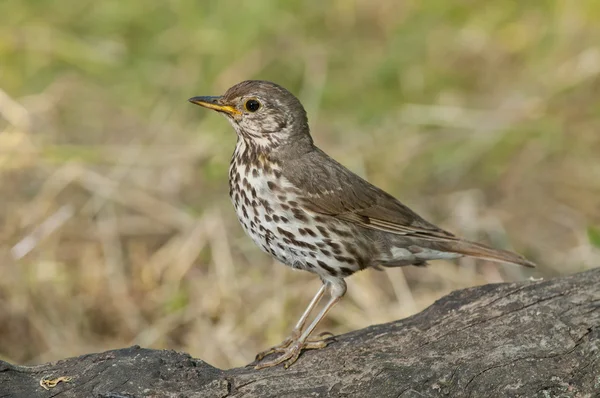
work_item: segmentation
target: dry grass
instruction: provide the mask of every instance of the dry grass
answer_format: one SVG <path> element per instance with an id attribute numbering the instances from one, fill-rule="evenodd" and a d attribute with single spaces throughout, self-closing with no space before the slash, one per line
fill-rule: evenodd
<path id="1" fill-rule="evenodd" d="M 333 311 L 323 327 L 336 333 L 412 315 L 451 290 L 479 284 L 574 273 L 600 264 L 600 250 L 592 244 L 600 222 L 600 47 L 600 8 L 595 1 L 518 3 L 381 1 L 325 2 L 308 8 L 300 1 L 207 2 L 171 1 L 152 6 L 145 2 L 32 2 L 5 0 L 0 6 L 0 180 L 3 204 L 0 214 L 0 358 L 19 363 L 36 363 L 130 344 L 184 350 L 222 368 L 248 363 L 256 352 L 283 339 L 320 284 L 314 276 L 281 266 L 255 248 L 239 227 L 227 198 L 226 169 L 235 138 L 225 120 L 185 103 L 192 95 L 215 94 L 245 78 L 266 78 L 283 84 L 299 95 L 307 107 L 317 143 L 344 164 L 394 194 L 433 221 L 461 235 L 519 251 L 541 264 L 534 272 L 464 259 L 457 264 L 438 261 L 426 269 L 411 268 L 366 272 L 350 277 L 348 295 Z"/>

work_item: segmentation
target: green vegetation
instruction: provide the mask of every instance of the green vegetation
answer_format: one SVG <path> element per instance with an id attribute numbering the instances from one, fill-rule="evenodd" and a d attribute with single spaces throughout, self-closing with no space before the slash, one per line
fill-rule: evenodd
<path id="1" fill-rule="evenodd" d="M 410 315 L 451 290 L 478 284 L 570 273 L 600 265 L 599 232 L 600 212 L 600 3 L 591 0 L 519 2 L 425 1 L 286 1 L 177 0 L 161 1 L 2 0 L 0 10 L 0 359 L 32 363 L 132 344 L 187 351 L 219 367 L 247 364 L 256 352 L 282 340 L 320 284 L 314 276 L 289 270 L 262 254 L 240 230 L 227 197 L 227 167 L 236 136 L 224 119 L 185 102 L 190 96 L 219 94 L 239 80 L 259 78 L 278 82 L 298 95 L 306 106 L 317 143 L 344 164 L 395 195 L 433 221 L 461 235 L 518 251 L 541 264 L 534 272 L 464 259 L 457 264 L 440 261 L 425 269 L 412 268 L 365 272 L 350 278 L 348 295 L 332 313 L 323 327 L 337 333 Z"/>

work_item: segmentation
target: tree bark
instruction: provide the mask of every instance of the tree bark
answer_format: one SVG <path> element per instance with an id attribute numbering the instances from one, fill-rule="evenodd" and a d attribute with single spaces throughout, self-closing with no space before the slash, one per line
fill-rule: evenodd
<path id="1" fill-rule="evenodd" d="M 0 397 L 88 397 L 111 398 L 154 397 L 400 397 L 600 397 L 600 268 L 575 275 L 546 281 L 488 285 L 453 292 L 417 315 L 391 323 L 373 326 L 336 337 L 329 346 L 321 350 L 305 352 L 293 366 L 286 370 L 282 366 L 257 371 L 250 367 L 221 370 L 183 353 L 133 347 L 77 357 L 37 366 L 16 366 L 0 361 Z M 39 384 L 41 379 L 62 381 L 46 390 Z"/>

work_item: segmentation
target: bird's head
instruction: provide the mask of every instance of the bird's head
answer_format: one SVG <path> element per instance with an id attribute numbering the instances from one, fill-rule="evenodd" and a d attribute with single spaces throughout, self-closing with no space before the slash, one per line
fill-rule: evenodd
<path id="1" fill-rule="evenodd" d="M 202 96 L 190 98 L 190 102 L 216 111 L 225 115 L 235 129 L 238 136 L 248 144 L 273 149 L 283 144 L 299 141 L 311 141 L 306 113 L 300 101 L 292 94 L 282 87 L 274 83 L 266 81 L 248 80 L 237 84 L 227 90 L 223 96 Z"/>

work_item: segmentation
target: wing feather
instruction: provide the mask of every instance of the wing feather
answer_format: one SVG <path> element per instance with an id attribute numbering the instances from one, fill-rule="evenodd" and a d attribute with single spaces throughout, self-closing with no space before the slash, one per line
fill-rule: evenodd
<path id="1" fill-rule="evenodd" d="M 298 192 L 305 208 L 316 213 L 332 217 L 359 225 L 363 227 L 404 236 L 412 236 L 427 240 L 436 240 L 455 241 L 460 240 L 452 234 L 428 222 L 392 196 L 351 172 L 321 151 L 316 149 L 289 163 L 299 162 L 284 168 L 283 175 L 296 187 L 303 187 Z"/>

